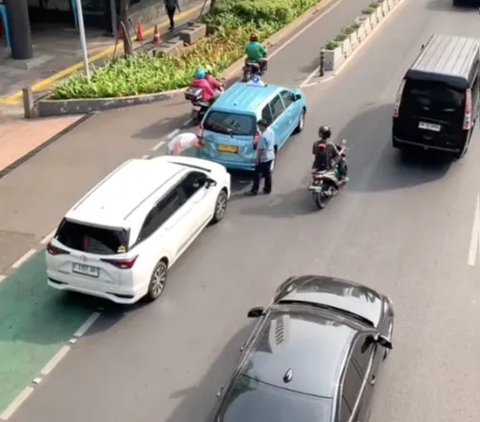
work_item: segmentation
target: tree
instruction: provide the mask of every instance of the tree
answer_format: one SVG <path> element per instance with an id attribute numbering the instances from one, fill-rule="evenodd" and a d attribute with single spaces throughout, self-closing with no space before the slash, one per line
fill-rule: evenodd
<path id="1" fill-rule="evenodd" d="M 120 0 L 120 24 L 122 28 L 124 36 L 123 37 L 124 52 L 125 56 L 131 56 L 133 53 L 133 48 L 131 39 L 129 33 L 130 33 L 129 28 L 129 16 L 130 0 Z"/>

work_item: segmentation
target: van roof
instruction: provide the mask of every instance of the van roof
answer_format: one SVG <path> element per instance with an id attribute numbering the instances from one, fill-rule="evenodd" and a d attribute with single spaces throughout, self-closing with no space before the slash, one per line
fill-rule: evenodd
<path id="1" fill-rule="evenodd" d="M 464 89 L 468 88 L 471 69 L 478 60 L 480 43 L 478 39 L 450 35 L 436 34 L 429 39 L 427 44 L 406 74 L 407 79 L 429 80 L 443 82 L 456 87 Z"/>
<path id="2" fill-rule="evenodd" d="M 148 201 L 156 192 L 164 195 L 159 191 L 166 191 L 187 171 L 187 167 L 171 162 L 165 157 L 158 157 L 152 160 L 138 159 L 132 159 L 127 161 L 111 173 L 90 191 L 68 211 L 65 217 L 69 220 L 116 228 L 131 228 L 128 220 L 133 214 L 135 210 Z"/>
<path id="3" fill-rule="evenodd" d="M 212 107 L 212 110 L 223 111 L 236 111 L 246 113 L 255 113 L 259 107 L 266 103 L 281 87 L 274 85 L 267 85 L 264 87 L 250 86 L 245 83 L 238 82 L 225 91 L 225 93 L 218 98 Z"/>

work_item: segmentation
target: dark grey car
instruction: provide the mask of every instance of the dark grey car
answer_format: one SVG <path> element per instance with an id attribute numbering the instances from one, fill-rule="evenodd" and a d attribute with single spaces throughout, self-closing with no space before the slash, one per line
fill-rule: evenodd
<path id="1" fill-rule="evenodd" d="M 254 331 L 245 345 L 239 362 L 228 384 L 220 389 L 218 395 L 219 400 L 213 414 L 212 422 L 367 422 L 369 415 L 372 395 L 379 368 L 392 346 L 393 316 L 392 302 L 389 298 L 369 288 L 352 282 L 329 277 L 310 276 L 290 277 L 279 287 L 271 304 L 266 308 L 258 307 L 250 310 L 247 316 L 258 319 Z"/>

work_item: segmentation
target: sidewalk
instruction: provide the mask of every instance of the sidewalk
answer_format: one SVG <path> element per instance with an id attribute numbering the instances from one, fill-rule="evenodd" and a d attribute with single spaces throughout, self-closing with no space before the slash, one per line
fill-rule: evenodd
<path id="1" fill-rule="evenodd" d="M 8 60 L 0 66 L 0 115 L 8 116 L 10 113 L 8 108 L 20 108 L 22 96 L 21 89 L 27 86 L 31 86 L 34 93 L 37 97 L 45 93 L 53 87 L 55 83 L 69 76 L 75 72 L 83 70 L 82 54 L 79 41 L 78 34 L 74 31 L 64 29 L 57 31 L 50 29 L 48 33 L 43 36 L 38 35 L 34 48 L 36 57 L 34 60 L 45 61 L 37 67 L 30 69 L 22 68 L 12 60 Z M 90 63 L 96 62 L 100 63 L 104 60 L 111 58 L 115 48 L 115 39 L 104 37 L 91 31 L 87 44 Z M 166 17 L 157 23 L 162 39 L 169 38 L 181 30 L 181 25 L 198 17 L 203 5 L 203 1 L 199 0 L 192 3 L 189 8 L 176 15 L 177 29 L 171 33 L 168 30 L 169 23 Z M 153 35 L 154 26 L 145 29 L 145 44 L 150 43 Z M 117 57 L 123 53 L 123 43 L 119 40 L 116 53 Z M 134 48 L 142 47 L 139 42 L 134 42 Z"/>
<path id="2" fill-rule="evenodd" d="M 0 118 L 0 179 L 14 168 L 34 154 L 76 126 L 84 120 L 85 116 L 69 116 L 63 117 L 34 120 L 17 119 L 3 122 Z"/>

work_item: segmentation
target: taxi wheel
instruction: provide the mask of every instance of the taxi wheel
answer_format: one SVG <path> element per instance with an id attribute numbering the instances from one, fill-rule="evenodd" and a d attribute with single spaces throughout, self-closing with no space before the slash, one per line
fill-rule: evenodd
<path id="1" fill-rule="evenodd" d="M 294 132 L 297 133 L 299 133 L 303 131 L 305 124 L 305 111 L 304 109 L 299 119 L 298 125 L 297 126 Z"/>

